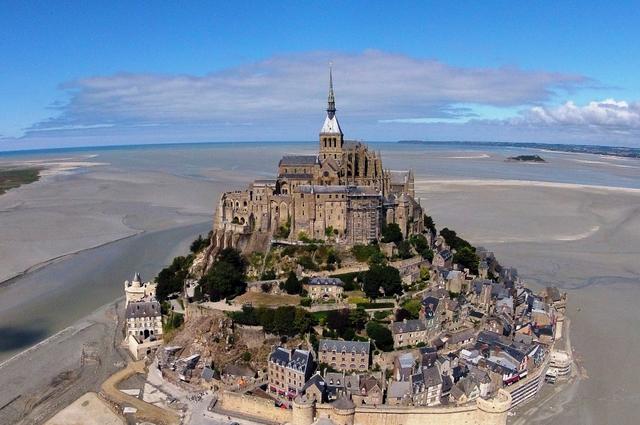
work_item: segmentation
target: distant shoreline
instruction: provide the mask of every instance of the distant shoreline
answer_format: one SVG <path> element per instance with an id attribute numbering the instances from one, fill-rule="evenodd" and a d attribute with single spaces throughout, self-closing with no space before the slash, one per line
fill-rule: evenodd
<path id="1" fill-rule="evenodd" d="M 437 146 L 449 145 L 460 146 L 508 147 L 536 149 L 548 151 L 575 153 L 583 153 L 628 158 L 640 159 L 640 148 L 636 148 L 615 146 L 591 145 L 567 144 L 554 144 L 526 142 L 520 143 L 513 142 L 451 141 L 432 141 L 410 140 L 399 140 L 398 144 L 428 145 Z"/>

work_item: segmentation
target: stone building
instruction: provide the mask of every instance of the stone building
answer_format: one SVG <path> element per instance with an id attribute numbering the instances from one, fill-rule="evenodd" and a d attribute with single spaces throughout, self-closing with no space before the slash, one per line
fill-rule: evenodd
<path id="1" fill-rule="evenodd" d="M 139 273 L 135 273 L 132 281 L 125 280 L 124 284 L 125 296 L 125 301 L 127 305 L 131 302 L 134 302 L 146 300 L 155 299 L 156 293 L 156 283 L 148 282 L 143 283 Z"/>
<path id="2" fill-rule="evenodd" d="M 340 278 L 318 277 L 313 277 L 307 283 L 303 284 L 303 289 L 307 292 L 309 297 L 314 301 L 318 301 L 341 300 L 344 289 L 344 283 Z"/>
<path id="3" fill-rule="evenodd" d="M 150 301 L 138 301 L 129 303 L 126 307 L 125 315 L 126 325 L 126 342 L 131 352 L 135 359 L 139 359 L 151 353 L 151 351 L 161 345 L 163 340 L 162 318 L 160 305 L 155 299 Z"/>
<path id="4" fill-rule="evenodd" d="M 156 284 L 151 282 L 143 283 L 139 273 L 135 273 L 133 280 L 124 282 L 125 298 L 125 342 L 133 356 L 136 360 L 148 355 L 160 345 L 162 344 L 163 340 L 162 317 L 160 305 L 155 298 L 156 290 Z"/>
<path id="5" fill-rule="evenodd" d="M 279 161 L 276 179 L 253 181 L 246 190 L 227 192 L 222 195 L 216 211 L 212 244 L 215 250 L 232 246 L 247 251 L 262 249 L 272 236 L 296 241 L 301 235 L 316 239 L 332 239 L 345 244 L 364 244 L 380 239 L 382 226 L 386 223 L 398 223 L 405 237 L 423 231 L 422 208 L 415 198 L 413 171 L 392 171 L 383 169 L 381 156 L 362 142 L 345 139 L 336 114 L 332 77 L 330 72 L 330 78 L 327 114 L 319 135 L 319 152 L 315 155 L 286 155 Z"/>
<path id="6" fill-rule="evenodd" d="M 348 371 L 352 370 L 363 371 L 368 370 L 370 362 L 370 342 L 333 340 L 329 339 L 323 339 L 319 341 L 318 350 L 318 358 L 320 363 L 326 364 L 339 371 Z"/>
<path id="7" fill-rule="evenodd" d="M 282 397 L 293 398 L 299 395 L 306 382 L 312 374 L 313 360 L 310 352 L 305 350 L 297 349 L 290 350 L 282 347 L 275 347 L 268 357 L 268 388 L 269 392 L 275 393 Z"/>

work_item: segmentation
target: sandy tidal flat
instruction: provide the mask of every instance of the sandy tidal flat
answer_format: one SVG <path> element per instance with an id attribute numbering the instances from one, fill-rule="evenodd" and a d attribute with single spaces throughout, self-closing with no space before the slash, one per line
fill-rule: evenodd
<path id="1" fill-rule="evenodd" d="M 492 249 L 502 264 L 516 267 L 523 278 L 535 289 L 554 284 L 567 291 L 569 296 L 568 314 L 572 321 L 571 332 L 575 358 L 588 377 L 542 406 L 532 405 L 518 412 L 527 420 L 519 421 L 515 416 L 514 423 L 559 424 L 635 424 L 640 413 L 640 372 L 634 366 L 635 355 L 640 352 L 640 339 L 637 332 L 638 318 L 637 302 L 640 298 L 640 196 L 638 189 L 591 187 L 581 185 L 536 184 L 490 181 L 450 181 L 443 182 L 424 182 L 416 184 L 416 190 L 428 212 L 434 217 L 437 227 L 450 227 L 475 244 Z"/>

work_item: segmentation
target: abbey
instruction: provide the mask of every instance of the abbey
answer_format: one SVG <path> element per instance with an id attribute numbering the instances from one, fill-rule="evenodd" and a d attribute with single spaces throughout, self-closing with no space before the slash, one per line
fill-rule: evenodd
<path id="1" fill-rule="evenodd" d="M 361 141 L 345 140 L 336 112 L 332 75 L 330 70 L 327 114 L 319 135 L 319 153 L 315 155 L 286 155 L 279 161 L 277 179 L 253 181 L 247 190 L 224 193 L 219 203 L 214 224 L 214 247 L 223 248 L 231 246 L 245 250 L 256 249 L 270 237 L 293 240 L 308 238 L 313 239 L 331 239 L 347 245 L 366 244 L 380 239 L 383 226 L 393 223 L 397 223 L 405 237 L 423 231 L 422 208 L 414 198 L 414 178 L 412 170 L 394 171 L 383 168 L 381 154 L 370 149 Z"/>

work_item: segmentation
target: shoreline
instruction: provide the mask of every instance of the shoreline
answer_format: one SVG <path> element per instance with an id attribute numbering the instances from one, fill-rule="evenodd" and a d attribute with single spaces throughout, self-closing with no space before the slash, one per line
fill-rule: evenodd
<path id="1" fill-rule="evenodd" d="M 475 187 L 482 186 L 488 186 L 499 187 L 503 186 L 514 187 L 534 187 L 558 189 L 584 190 L 597 191 L 609 191 L 629 194 L 640 195 L 640 188 L 636 188 L 616 186 L 596 185 L 533 180 L 505 179 L 421 179 L 414 182 L 417 187 L 426 187 L 439 184 L 446 185 L 471 186 Z"/>
<path id="2" fill-rule="evenodd" d="M 15 283 L 14 281 L 27 276 L 31 273 L 36 272 L 48 266 L 65 260 L 75 255 L 96 249 L 118 242 L 146 233 L 154 233 L 143 230 L 139 230 L 132 234 L 92 246 L 63 254 L 35 264 L 20 272 L 0 281 L 0 288 L 7 287 Z M 199 224 L 198 222 L 193 224 Z"/>

